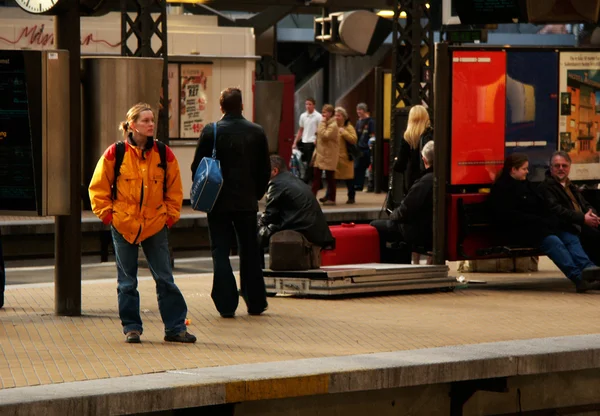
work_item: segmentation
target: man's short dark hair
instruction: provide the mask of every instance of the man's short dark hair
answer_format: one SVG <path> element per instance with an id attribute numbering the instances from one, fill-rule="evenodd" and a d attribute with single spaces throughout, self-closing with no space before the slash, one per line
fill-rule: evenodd
<path id="1" fill-rule="evenodd" d="M 312 103 L 314 105 L 316 105 L 316 100 L 312 97 L 307 97 L 305 100 L 305 102 L 308 101 Z"/>
<path id="2" fill-rule="evenodd" d="M 236 87 L 231 87 L 222 91 L 220 97 L 220 105 L 225 113 L 242 113 L 242 93 L 240 89 Z"/>
<path id="3" fill-rule="evenodd" d="M 552 155 L 550 160 L 550 164 L 552 164 L 552 162 L 555 157 L 559 156 L 567 160 L 570 165 L 572 162 L 572 161 L 568 153 L 564 151 L 560 150 L 562 151 L 555 151 Z"/>
<path id="4" fill-rule="evenodd" d="M 287 165 L 285 161 L 281 156 L 277 155 L 271 155 L 270 158 L 271 169 L 277 168 L 280 172 L 284 172 L 288 170 Z"/>

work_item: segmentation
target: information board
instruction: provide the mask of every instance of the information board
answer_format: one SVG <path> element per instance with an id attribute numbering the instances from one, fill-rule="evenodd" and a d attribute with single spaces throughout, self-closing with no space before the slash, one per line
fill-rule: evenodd
<path id="1" fill-rule="evenodd" d="M 33 157 L 24 56 L 21 51 L 0 51 L 0 210 L 15 211 L 36 211 L 36 202 Z"/>
<path id="2" fill-rule="evenodd" d="M 529 158 L 529 180 L 539 182 L 544 180 L 549 161 L 553 153 L 558 147 L 556 129 L 558 122 L 557 106 L 558 102 L 558 53 L 554 51 L 517 51 L 509 50 L 507 54 L 506 117 L 506 156 L 514 152 L 526 153 Z"/>
<path id="3" fill-rule="evenodd" d="M 527 21 L 525 3 L 524 1 L 514 0 L 452 0 L 452 6 L 456 11 L 460 19 L 460 24 L 482 24 L 505 23 L 515 23 L 521 21 Z"/>

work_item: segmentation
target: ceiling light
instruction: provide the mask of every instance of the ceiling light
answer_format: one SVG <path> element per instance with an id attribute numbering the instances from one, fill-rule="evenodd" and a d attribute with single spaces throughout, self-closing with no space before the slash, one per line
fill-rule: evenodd
<path id="1" fill-rule="evenodd" d="M 393 18 L 394 16 L 394 11 L 392 10 L 379 10 L 377 13 L 378 16 L 385 18 Z"/>

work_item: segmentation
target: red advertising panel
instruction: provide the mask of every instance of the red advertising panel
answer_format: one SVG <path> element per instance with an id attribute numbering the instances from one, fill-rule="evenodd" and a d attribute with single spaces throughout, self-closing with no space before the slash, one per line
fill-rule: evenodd
<path id="1" fill-rule="evenodd" d="M 475 185 L 492 183 L 502 166 L 505 152 L 506 56 L 505 52 L 478 51 L 455 51 L 453 55 L 451 142 L 451 185 Z"/>

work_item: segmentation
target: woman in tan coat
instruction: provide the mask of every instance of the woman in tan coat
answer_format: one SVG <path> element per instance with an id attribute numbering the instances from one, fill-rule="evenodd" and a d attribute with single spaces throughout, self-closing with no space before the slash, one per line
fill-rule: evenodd
<path id="1" fill-rule="evenodd" d="M 322 180 L 322 172 L 325 171 L 326 175 L 328 200 L 323 201 L 323 205 L 335 205 L 336 189 L 335 171 L 337 167 L 339 156 L 339 147 L 338 126 L 334 117 L 334 106 L 327 104 L 323 106 L 322 115 L 322 120 L 318 126 L 316 143 L 316 147 L 313 158 L 313 162 L 314 174 L 312 186 L 312 191 L 315 196 L 320 188 Z"/>
<path id="2" fill-rule="evenodd" d="M 342 106 L 335 108 L 335 119 L 338 127 L 339 145 L 339 154 L 337 168 L 335 174 L 335 179 L 340 180 L 345 180 L 348 191 L 348 199 L 345 204 L 354 204 L 356 191 L 354 188 L 354 163 L 352 155 L 348 153 L 348 145 L 356 145 L 357 141 L 357 135 L 356 131 L 348 119 L 347 111 Z M 325 197 L 318 199 L 322 202 L 329 200 L 329 194 L 326 194 Z"/>

